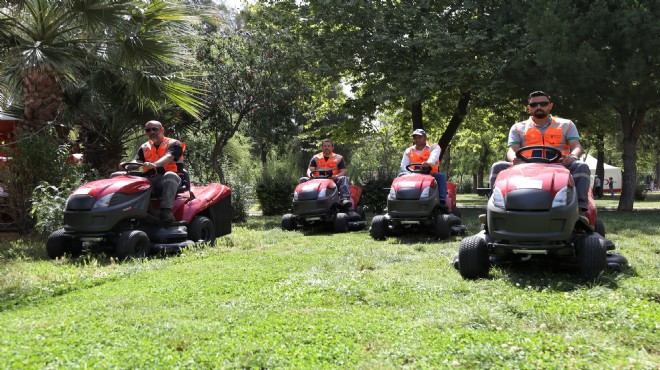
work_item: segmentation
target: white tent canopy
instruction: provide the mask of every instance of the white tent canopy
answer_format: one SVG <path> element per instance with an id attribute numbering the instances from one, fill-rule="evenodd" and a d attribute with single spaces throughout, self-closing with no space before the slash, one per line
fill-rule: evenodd
<path id="1" fill-rule="evenodd" d="M 614 182 L 613 186 L 615 191 L 620 191 L 621 189 L 622 174 L 620 168 L 613 166 L 604 163 L 604 180 L 602 186 L 603 191 L 607 193 L 609 186 L 609 178 L 612 177 Z M 596 174 L 597 159 L 589 154 L 582 156 L 582 160 L 589 166 L 591 174 L 591 183 L 593 187 L 593 185 Z"/>

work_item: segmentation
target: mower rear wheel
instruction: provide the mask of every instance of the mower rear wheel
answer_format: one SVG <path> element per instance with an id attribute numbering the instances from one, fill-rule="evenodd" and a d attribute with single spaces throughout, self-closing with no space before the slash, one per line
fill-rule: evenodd
<path id="1" fill-rule="evenodd" d="M 589 279 L 595 278 L 607 267 L 607 251 L 600 245 L 600 241 L 598 237 L 594 235 L 588 235 L 578 243 L 576 252 L 578 259 L 579 272 L 582 277 Z"/>
<path id="2" fill-rule="evenodd" d="M 125 231 L 120 234 L 117 240 L 115 251 L 117 256 L 120 260 L 124 260 L 130 257 L 136 257 L 138 258 L 145 257 L 149 254 L 150 248 L 150 242 L 149 238 L 145 232 L 138 230 L 128 230 L 130 231 Z"/>
<path id="3" fill-rule="evenodd" d="M 448 238 L 451 234 L 451 226 L 452 222 L 450 216 L 446 214 L 441 214 L 436 216 L 434 227 L 434 231 L 436 236 L 440 239 L 444 239 Z"/>
<path id="4" fill-rule="evenodd" d="M 337 213 L 333 224 L 333 228 L 335 232 L 343 233 L 348 231 L 349 227 L 349 218 L 348 214 L 344 213 Z"/>
<path id="5" fill-rule="evenodd" d="M 388 235 L 388 223 L 386 218 L 382 215 L 376 215 L 372 220 L 370 230 L 370 235 L 376 240 L 385 240 Z"/>
<path id="6" fill-rule="evenodd" d="M 281 223 L 281 228 L 286 231 L 291 231 L 296 229 L 296 226 L 295 215 L 291 214 L 286 214 L 282 216 Z"/>
<path id="7" fill-rule="evenodd" d="M 191 222 L 187 228 L 188 232 L 188 238 L 195 242 L 201 241 L 205 243 L 211 243 L 215 240 L 216 236 L 215 227 L 214 223 L 207 217 L 203 216 L 196 216 Z"/>
<path id="8" fill-rule="evenodd" d="M 52 260 L 63 256 L 68 253 L 73 257 L 78 257 L 82 252 L 82 242 L 78 239 L 65 234 L 64 228 L 57 230 L 50 235 L 47 240 L 46 245 L 47 254 Z"/>
<path id="9" fill-rule="evenodd" d="M 596 220 L 595 231 L 598 232 L 601 236 L 605 237 L 605 232 L 606 232 L 604 223 L 599 219 Z"/>
<path id="10" fill-rule="evenodd" d="M 489 261 L 488 248 L 486 242 L 481 237 L 471 236 L 462 240 L 459 250 L 458 259 L 458 268 L 462 277 L 466 279 L 474 279 L 487 277 L 489 268 Z"/>

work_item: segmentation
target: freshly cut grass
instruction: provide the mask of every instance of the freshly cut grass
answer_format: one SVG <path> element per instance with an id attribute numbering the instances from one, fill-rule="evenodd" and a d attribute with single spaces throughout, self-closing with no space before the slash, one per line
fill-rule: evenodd
<path id="1" fill-rule="evenodd" d="M 542 264 L 518 269 L 491 269 L 490 279 L 464 281 L 450 263 L 461 242 L 457 239 L 439 242 L 423 232 L 375 242 L 366 231 L 338 234 L 308 231 L 286 232 L 279 230 L 279 217 L 250 217 L 247 223 L 234 226 L 232 234 L 218 239 L 214 246 L 191 249 L 178 256 L 117 263 L 102 256 L 87 256 L 72 260 L 46 261 L 42 243 L 34 239 L 0 245 L 0 367 L 5 368 L 372 368 L 608 368 L 657 369 L 660 364 L 660 211 L 600 212 L 609 236 L 633 266 L 619 273 L 607 272 L 594 281 L 583 280 L 568 271 L 554 270 Z M 471 232 L 476 232 L 478 210 L 465 209 L 462 217 Z"/>

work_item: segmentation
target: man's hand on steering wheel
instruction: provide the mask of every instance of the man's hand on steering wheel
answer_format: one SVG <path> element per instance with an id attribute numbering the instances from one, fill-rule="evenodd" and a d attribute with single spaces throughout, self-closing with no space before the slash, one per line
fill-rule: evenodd
<path id="1" fill-rule="evenodd" d="M 427 162 L 423 162 L 421 165 L 421 167 L 420 172 L 423 174 L 430 174 L 431 170 L 431 165 Z"/>

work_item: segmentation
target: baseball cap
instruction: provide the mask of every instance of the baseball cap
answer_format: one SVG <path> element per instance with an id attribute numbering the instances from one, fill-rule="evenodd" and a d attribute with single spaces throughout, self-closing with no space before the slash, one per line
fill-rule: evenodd
<path id="1" fill-rule="evenodd" d="M 422 129 L 417 129 L 413 131 L 412 136 L 417 135 L 419 135 L 426 136 L 426 132 Z"/>

